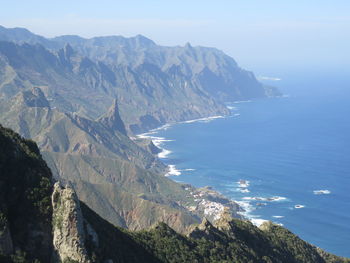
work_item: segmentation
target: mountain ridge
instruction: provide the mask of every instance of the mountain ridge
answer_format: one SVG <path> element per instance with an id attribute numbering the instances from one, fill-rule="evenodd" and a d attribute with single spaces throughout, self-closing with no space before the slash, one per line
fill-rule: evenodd
<path id="1" fill-rule="evenodd" d="M 49 53 L 58 54 L 62 61 L 74 72 L 75 76 L 70 75 L 70 79 L 74 79 L 76 89 L 81 86 L 89 87 L 90 92 L 97 92 L 96 96 L 103 98 L 103 103 L 86 99 L 86 103 L 93 103 L 95 109 L 84 106 L 84 114 L 95 119 L 103 114 L 107 109 L 106 105 L 114 103 L 106 95 L 116 97 L 120 103 L 121 116 L 130 132 L 139 133 L 160 126 L 168 122 L 181 121 L 214 115 L 229 114 L 223 102 L 253 98 L 281 95 L 276 89 L 264 86 L 258 82 L 253 73 L 241 69 L 233 59 L 217 49 L 190 45 L 170 47 L 159 46 L 149 39 L 139 35 L 135 37 L 127 38 L 119 36 L 98 37 L 87 39 L 76 36 L 66 36 L 47 39 L 34 34 L 27 36 L 28 31 L 21 37 L 13 33 L 13 29 L 7 29 L 2 27 L 0 39 L 20 44 L 28 43 L 34 45 L 39 44 L 48 49 Z M 162 102 L 160 98 L 167 99 L 176 96 L 175 107 L 170 107 L 168 101 Z M 64 50 L 68 47 L 74 52 L 74 56 L 64 57 Z M 136 100 L 130 101 L 130 95 Z M 79 109 L 71 105 L 75 111 Z M 52 61 L 55 65 L 59 62 Z M 50 79 L 56 79 L 53 75 Z M 212 87 L 216 87 L 214 93 Z"/>

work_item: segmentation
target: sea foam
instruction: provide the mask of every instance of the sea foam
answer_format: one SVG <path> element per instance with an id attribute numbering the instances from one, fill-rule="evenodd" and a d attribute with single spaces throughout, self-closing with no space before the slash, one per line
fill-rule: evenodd
<path id="1" fill-rule="evenodd" d="M 213 116 L 204 118 L 200 118 L 186 121 L 180 122 L 178 123 L 186 123 L 184 124 L 199 122 L 209 122 L 216 119 L 221 119 L 226 117 L 219 115 L 215 116 Z"/>
<path id="2" fill-rule="evenodd" d="M 257 201 L 276 202 L 274 201 L 284 201 L 288 199 L 285 197 L 278 196 L 274 196 L 272 197 L 243 197 L 242 199 L 246 200 Z"/>
<path id="3" fill-rule="evenodd" d="M 181 174 L 180 170 L 176 169 L 176 166 L 174 165 L 168 165 L 168 173 L 165 174 L 165 176 L 177 176 L 181 175 Z"/>
<path id="4" fill-rule="evenodd" d="M 328 190 L 315 190 L 312 192 L 316 195 L 326 194 L 330 194 L 332 192 Z"/>
<path id="5" fill-rule="evenodd" d="M 162 152 L 158 153 L 158 158 L 162 159 L 166 159 L 168 156 L 168 155 L 172 153 L 170 150 L 165 150 L 167 149 L 162 148 Z"/>

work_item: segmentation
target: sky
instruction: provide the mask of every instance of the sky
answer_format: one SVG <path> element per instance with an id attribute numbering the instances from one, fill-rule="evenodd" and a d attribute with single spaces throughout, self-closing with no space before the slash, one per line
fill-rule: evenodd
<path id="1" fill-rule="evenodd" d="M 122 35 L 128 37 L 140 34 L 152 39 L 158 44 L 170 46 L 183 45 L 188 42 L 195 46 L 197 45 L 215 47 L 222 50 L 234 58 L 241 66 L 254 71 L 271 73 L 286 70 L 325 70 L 339 70 L 350 67 L 350 0 L 248 0 L 218 0 L 214 1 L 206 0 L 179 0 L 175 1 L 159 0 L 130 0 L 126 1 L 110 0 L 86 1 L 80 0 L 62 0 L 58 1 L 38 0 L 0 0 L 1 5 L 0 14 L 0 25 L 7 27 L 24 27 L 35 33 L 48 37 L 67 34 L 72 34 L 88 37 L 108 35 Z"/>

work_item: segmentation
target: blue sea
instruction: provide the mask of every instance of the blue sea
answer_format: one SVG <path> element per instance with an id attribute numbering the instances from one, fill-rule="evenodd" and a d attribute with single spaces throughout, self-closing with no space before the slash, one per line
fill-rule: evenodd
<path id="1" fill-rule="evenodd" d="M 189 183 L 197 187 L 210 186 L 228 197 L 239 202 L 246 210 L 245 215 L 254 221 L 269 220 L 281 224 L 305 240 L 330 252 L 338 255 L 350 257 L 350 82 L 346 75 L 299 75 L 293 76 L 287 75 L 278 81 L 264 81 L 280 88 L 287 97 L 262 99 L 236 103 L 227 103 L 232 113 L 230 117 L 211 119 L 207 119 L 171 125 L 157 131 L 153 136 L 162 137 L 158 141 L 165 150 L 161 156 L 164 162 L 172 166 L 172 179 L 179 182 Z"/>

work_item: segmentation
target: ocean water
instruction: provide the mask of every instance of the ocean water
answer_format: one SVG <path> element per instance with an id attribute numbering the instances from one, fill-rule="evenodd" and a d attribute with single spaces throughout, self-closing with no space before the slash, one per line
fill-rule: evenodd
<path id="1" fill-rule="evenodd" d="M 311 76 L 284 76 L 282 80 L 269 83 L 281 87 L 283 92 L 290 95 L 282 98 L 264 99 L 228 104 L 233 114 L 229 117 L 175 124 L 159 130 L 151 136 L 161 137 L 156 142 L 166 150 L 161 154 L 164 162 L 171 166 L 171 177 L 174 181 L 189 183 L 198 187 L 209 185 L 228 197 L 239 202 L 247 210 L 246 215 L 256 223 L 263 220 L 270 220 L 283 225 L 305 240 L 330 252 L 338 255 L 350 257 L 350 83 L 345 76 L 319 76 L 315 74 Z"/>

